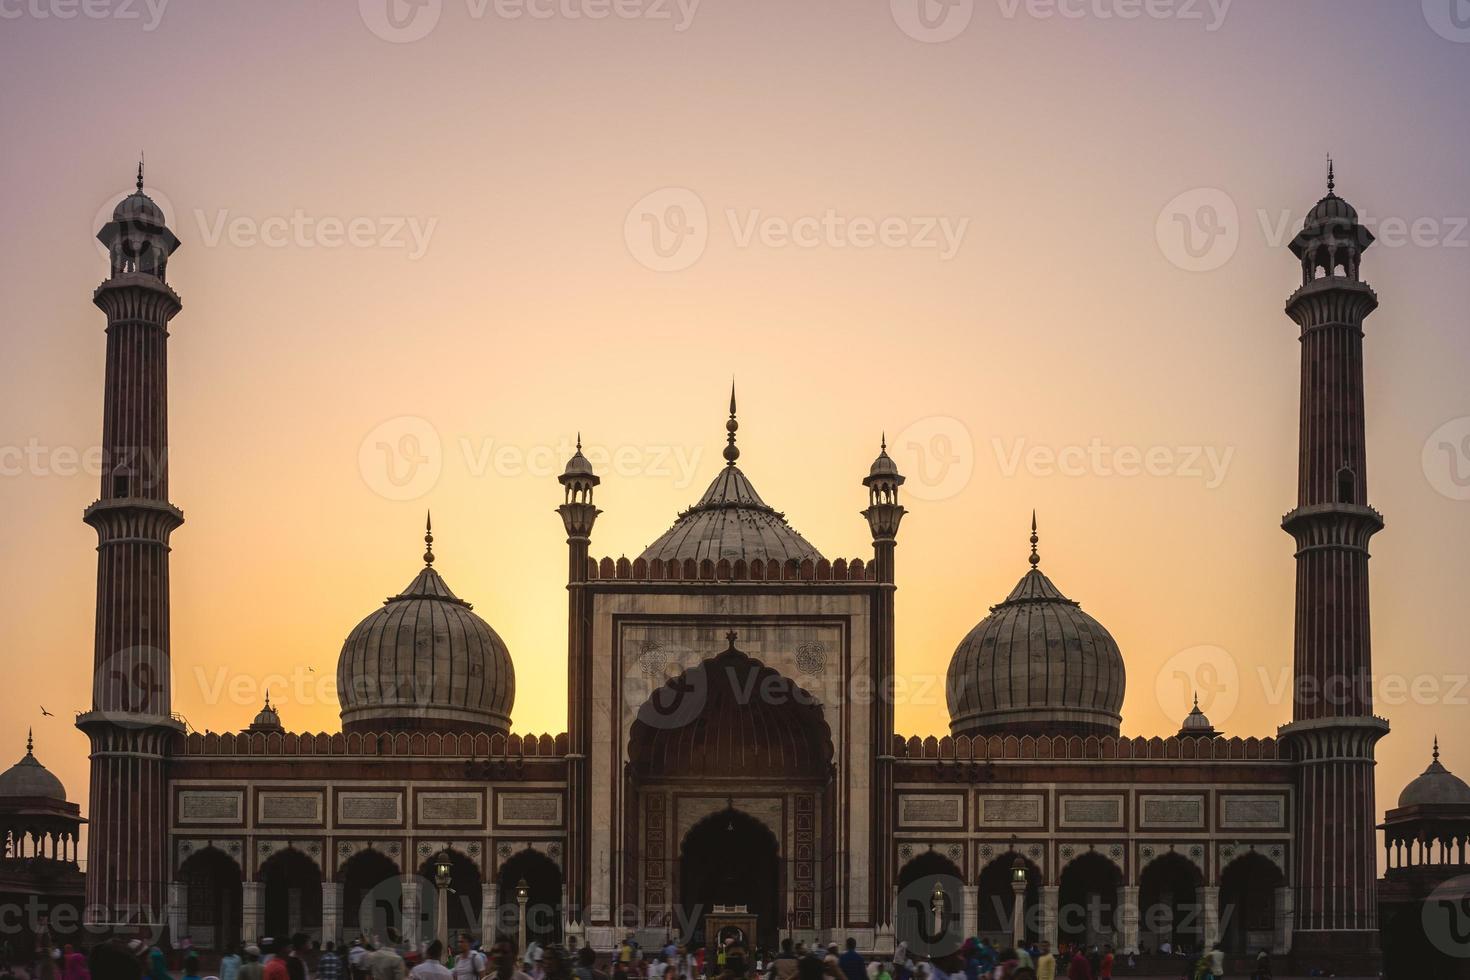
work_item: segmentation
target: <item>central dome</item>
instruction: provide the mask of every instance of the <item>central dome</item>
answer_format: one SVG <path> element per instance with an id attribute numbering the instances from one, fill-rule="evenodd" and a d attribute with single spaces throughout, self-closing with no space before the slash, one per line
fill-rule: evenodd
<path id="1" fill-rule="evenodd" d="M 1039 570 L 1033 517 L 1031 568 L 1006 598 L 961 641 L 951 661 L 947 682 L 952 731 L 956 735 L 1118 735 L 1126 672 L 1118 646 L 1107 630 L 1065 595 Z"/>
<path id="2" fill-rule="evenodd" d="M 726 466 L 716 477 L 696 504 L 679 514 L 673 526 L 643 551 L 640 557 L 645 561 L 722 560 L 822 560 L 821 553 L 787 523 L 784 515 L 765 503 L 736 463 L 741 453 L 735 442 L 738 429 L 734 391 L 732 387 L 729 419 L 726 424 L 728 443 L 724 451 Z"/>
<path id="3" fill-rule="evenodd" d="M 515 693 L 514 668 L 505 644 L 484 619 L 473 613 L 471 605 L 455 595 L 433 566 L 432 547 L 425 553 L 425 566 L 401 593 L 386 600 L 383 606 L 365 618 L 348 636 L 337 663 L 338 692 L 343 728 L 348 732 L 419 730 L 458 732 L 508 732 Z M 432 546 L 432 532 L 424 538 Z"/>

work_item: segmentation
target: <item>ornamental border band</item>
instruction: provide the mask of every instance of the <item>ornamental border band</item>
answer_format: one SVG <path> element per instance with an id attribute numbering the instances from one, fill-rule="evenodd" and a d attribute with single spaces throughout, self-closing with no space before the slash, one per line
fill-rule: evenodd
<path id="1" fill-rule="evenodd" d="M 843 558 L 819 551 L 754 489 L 760 449 L 741 439 L 733 388 L 723 430 L 724 464 L 706 491 L 635 559 L 594 557 L 599 478 L 579 444 L 553 489 L 567 544 L 567 731 L 538 737 L 510 733 L 516 681 L 508 648 L 435 563 L 431 523 L 419 558 L 413 528 L 381 544 L 404 550 L 403 585 L 348 632 L 337 665 L 341 732 L 293 733 L 288 708 L 267 702 L 245 730 L 197 731 L 171 709 L 169 541 L 185 520 L 168 496 L 167 340 L 182 303 L 166 276 L 178 240 L 143 186 L 139 181 L 99 233 L 111 266 L 92 298 L 106 318 L 102 486 L 83 518 L 98 533 L 93 702 L 75 721 L 91 740 L 90 810 L 85 819 L 32 749 L 0 778 L 4 897 L 40 901 L 63 936 L 62 908 L 82 908 L 77 934 L 131 937 L 208 956 L 263 938 L 303 934 L 320 947 L 368 936 L 410 948 L 458 934 L 613 951 L 632 938 L 646 950 L 740 935 L 753 950 L 847 942 L 868 957 L 946 955 L 971 936 L 1021 945 L 1109 947 L 1136 963 L 1216 947 L 1242 973 L 1264 955 L 1279 969 L 1377 977 L 1385 961 L 1420 965 L 1403 976 L 1466 976 L 1429 911 L 1448 888 L 1467 893 L 1470 789 L 1425 745 L 1428 767 L 1380 817 L 1374 794 L 1374 747 L 1390 726 L 1372 711 L 1368 542 L 1385 524 L 1368 499 L 1363 326 L 1379 299 L 1359 273 L 1373 236 L 1331 183 L 1289 246 L 1302 278 L 1284 309 L 1301 334 L 1298 500 L 1279 522 L 1293 543 L 1296 569 L 1292 713 L 1274 734 L 1222 733 L 1209 722 L 1209 691 L 1172 731 L 1150 738 L 1120 736 L 1126 660 L 1106 628 L 1046 574 L 1036 518 L 1016 523 L 1015 584 L 958 643 L 946 678 L 951 734 L 920 739 L 895 733 L 892 698 L 852 693 L 890 690 L 895 675 L 895 604 L 904 477 L 884 444 L 866 471 L 854 460 L 852 500 L 871 530 L 872 552 Z"/>

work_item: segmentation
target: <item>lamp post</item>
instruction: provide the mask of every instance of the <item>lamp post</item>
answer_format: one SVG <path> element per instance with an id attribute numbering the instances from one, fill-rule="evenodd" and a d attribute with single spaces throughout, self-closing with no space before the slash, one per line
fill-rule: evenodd
<path id="1" fill-rule="evenodd" d="M 529 895 L 529 889 L 526 881 L 523 877 L 518 882 L 515 889 L 515 897 L 517 902 L 519 914 L 518 919 L 518 954 L 523 956 L 527 945 L 527 927 L 526 914 Z"/>
<path id="2" fill-rule="evenodd" d="M 436 859 L 435 868 L 435 881 L 437 898 L 436 909 L 436 936 L 444 949 L 449 947 L 448 927 L 448 896 L 452 875 L 452 866 L 447 852 L 441 852 Z"/>
<path id="3" fill-rule="evenodd" d="M 1019 948 L 1024 940 L 1024 899 L 1028 881 L 1028 870 L 1024 859 L 1018 854 L 1011 864 L 1011 884 L 1014 896 L 1012 920 L 1012 941 L 1014 947 Z"/>

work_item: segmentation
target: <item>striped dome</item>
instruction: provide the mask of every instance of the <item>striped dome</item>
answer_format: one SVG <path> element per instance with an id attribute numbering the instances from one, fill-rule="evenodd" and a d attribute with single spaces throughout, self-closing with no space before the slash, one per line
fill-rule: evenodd
<path id="1" fill-rule="evenodd" d="M 407 730 L 508 732 L 515 693 L 514 671 L 507 648 L 495 631 L 452 591 L 432 565 L 428 564 L 407 587 L 362 621 L 348 636 L 339 658 L 337 674 L 342 723 L 345 731 L 372 732 Z"/>
<path id="2" fill-rule="evenodd" d="M 953 734 L 1118 735 L 1126 669 L 1116 642 L 1103 626 L 1066 596 L 1035 566 L 1026 573 L 1007 598 L 970 631 L 958 647 L 949 667 L 948 694 Z"/>
<path id="3" fill-rule="evenodd" d="M 697 503 L 679 515 L 673 526 L 642 552 L 643 560 L 722 560 L 820 560 L 823 555 L 787 523 L 784 515 L 765 503 L 738 466 L 732 463 L 722 469 Z"/>

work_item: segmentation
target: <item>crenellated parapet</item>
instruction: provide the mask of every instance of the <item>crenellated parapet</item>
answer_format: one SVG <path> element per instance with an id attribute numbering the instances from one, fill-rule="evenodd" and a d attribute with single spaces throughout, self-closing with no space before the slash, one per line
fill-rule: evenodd
<path id="1" fill-rule="evenodd" d="M 1073 760 L 1153 761 L 1166 760 L 1278 761 L 1284 758 L 1277 739 L 1250 737 L 1124 737 L 1102 736 L 1080 737 L 991 736 L 987 737 L 952 736 L 919 738 L 896 735 L 893 742 L 892 753 L 896 759 L 906 761 Z"/>
<path id="2" fill-rule="evenodd" d="M 408 732 L 363 733 L 195 732 L 184 737 L 182 754 L 186 756 L 264 756 L 423 757 L 541 759 L 564 758 L 567 753 L 567 736 L 474 733 Z"/>
<path id="3" fill-rule="evenodd" d="M 605 557 L 600 560 L 589 558 L 587 564 L 588 581 L 672 581 L 761 582 L 872 582 L 877 580 L 875 565 L 862 559 L 830 561 L 826 559 L 751 560 L 671 559 L 634 559 Z"/>

